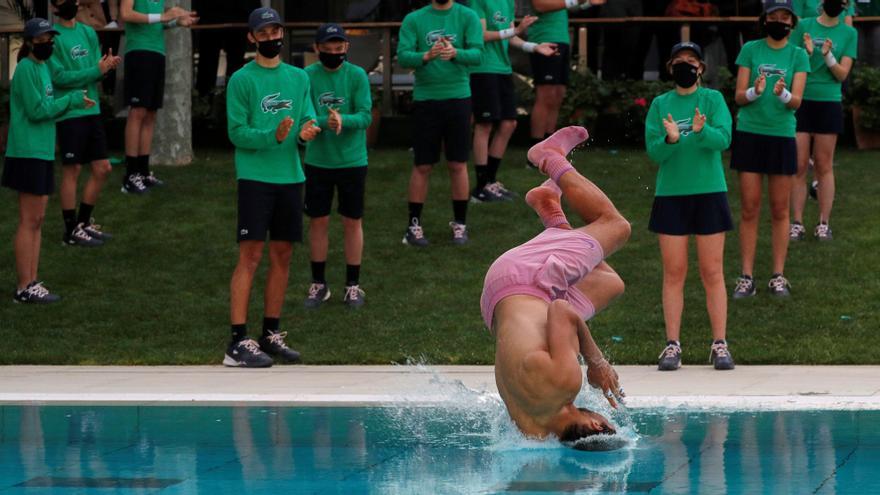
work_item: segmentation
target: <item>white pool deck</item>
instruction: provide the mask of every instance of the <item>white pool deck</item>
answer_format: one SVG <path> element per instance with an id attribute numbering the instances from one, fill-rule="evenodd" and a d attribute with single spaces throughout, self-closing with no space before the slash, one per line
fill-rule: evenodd
<path id="1" fill-rule="evenodd" d="M 492 366 L 278 366 L 263 370 L 228 369 L 218 366 L 158 367 L 28 366 L 0 366 L 0 404 L 220 405 L 356 406 L 399 403 L 430 404 L 451 400 L 449 391 L 462 385 L 471 390 L 497 395 Z M 719 372 L 705 366 L 687 366 L 675 372 L 658 372 L 654 366 L 619 366 L 620 381 L 627 394 L 628 407 L 671 407 L 772 410 L 799 409 L 880 409 L 880 366 L 739 366 L 735 371 Z"/>

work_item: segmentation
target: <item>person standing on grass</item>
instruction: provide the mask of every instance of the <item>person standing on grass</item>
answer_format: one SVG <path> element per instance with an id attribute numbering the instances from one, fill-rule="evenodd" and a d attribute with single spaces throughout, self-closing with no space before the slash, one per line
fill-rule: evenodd
<path id="1" fill-rule="evenodd" d="M 150 172 L 149 164 L 157 111 L 163 106 L 166 67 L 164 29 L 180 27 L 189 27 L 198 21 L 195 13 L 176 7 L 164 10 L 165 0 L 121 0 L 120 17 L 125 24 L 125 38 L 126 46 L 124 68 L 125 101 L 130 106 L 125 129 L 126 174 L 123 178 L 121 192 L 139 195 L 148 192 L 149 188 L 164 184 Z"/>
<path id="2" fill-rule="evenodd" d="M 112 236 L 93 223 L 92 214 L 100 193 L 111 171 L 107 153 L 107 137 L 101 117 L 100 104 L 87 109 L 71 111 L 58 120 L 56 126 L 63 166 L 60 200 L 64 225 L 63 241 L 65 245 L 92 247 L 101 245 Z M 117 67 L 122 60 L 111 52 L 102 57 L 97 35 L 94 29 L 76 20 L 78 0 L 52 0 L 56 15 L 60 20 L 53 28 L 60 33 L 55 39 L 55 48 L 48 62 L 57 96 L 62 97 L 68 93 L 86 91 L 90 99 L 99 102 L 98 83 L 106 74 Z M 91 174 L 84 190 L 78 214 L 76 208 L 77 184 L 83 163 L 91 164 Z"/>
<path id="3" fill-rule="evenodd" d="M 509 44 L 528 53 L 535 53 L 547 57 L 555 55 L 557 46 L 552 43 L 537 43 L 523 41 L 520 37 L 538 18 L 533 16 L 526 16 L 519 25 L 514 25 L 515 5 L 514 0 L 472 0 L 469 7 L 477 13 L 482 25 L 484 46 L 481 64 L 471 71 L 470 82 L 473 102 L 474 128 L 473 146 L 475 163 L 476 185 L 471 194 L 471 202 L 494 202 L 511 200 L 513 195 L 497 179 L 497 173 L 509 141 L 517 125 L 516 98 L 508 49 Z"/>
<path id="4" fill-rule="evenodd" d="M 532 9 L 539 19 L 529 29 L 528 41 L 536 43 L 553 43 L 556 47 L 555 55 L 547 57 L 539 53 L 532 53 L 530 57 L 533 74 L 533 81 L 535 88 L 535 100 L 530 119 L 530 133 L 533 146 L 543 140 L 556 130 L 561 106 L 565 98 L 571 67 L 571 47 L 568 20 L 568 10 L 583 9 L 604 4 L 607 0 L 531 0 Z"/>
<path id="5" fill-rule="evenodd" d="M 85 91 L 74 91 L 56 98 L 48 64 L 54 48 L 54 37 L 59 34 L 47 20 L 35 17 L 25 24 L 23 35 L 24 42 L 19 53 L 19 61 L 10 86 L 10 126 L 4 166 L 0 184 L 18 192 L 19 221 L 14 240 L 14 247 L 18 279 L 13 301 L 21 303 L 50 303 L 59 301 L 61 296 L 51 293 L 37 278 L 41 241 L 41 230 L 49 195 L 54 191 L 53 165 L 55 146 L 55 120 L 68 112 L 93 107 L 96 102 L 87 96 Z"/>
<path id="6" fill-rule="evenodd" d="M 231 280 L 231 327 L 232 337 L 222 364 L 232 367 L 268 367 L 273 364 L 272 355 L 287 363 L 298 362 L 301 355 L 285 343 L 286 332 L 280 332 L 280 316 L 287 286 L 293 242 L 302 242 L 303 183 L 305 178 L 300 161 L 298 146 L 314 139 L 322 130 L 316 126 L 315 113 L 310 98 L 309 79 L 305 71 L 282 62 L 281 55 L 284 33 L 283 22 L 279 14 L 271 8 L 259 8 L 250 13 L 248 41 L 257 45 L 256 59 L 234 73 L 227 87 L 228 136 L 235 147 L 235 161 L 238 192 L 238 226 L 239 258 Z M 263 331 L 259 342 L 247 337 L 248 303 L 255 273 L 261 260 L 268 233 L 269 268 L 265 288 Z"/>
<path id="7" fill-rule="evenodd" d="M 364 241 L 362 224 L 368 156 L 365 132 L 371 122 L 372 98 L 368 76 L 363 69 L 345 60 L 350 45 L 344 29 L 336 24 L 324 24 L 317 30 L 314 48 L 320 60 L 305 69 L 309 77 L 311 100 L 316 112 L 318 125 L 323 131 L 307 146 L 305 158 L 305 212 L 310 217 L 309 234 L 312 280 L 305 303 L 306 308 L 317 308 L 331 297 L 325 274 L 328 246 L 328 228 L 334 193 L 338 191 L 338 212 L 342 217 L 346 266 L 343 302 L 353 309 L 364 305 L 364 292 L 360 287 L 360 271 Z"/>
<path id="8" fill-rule="evenodd" d="M 659 359 L 659 370 L 675 370 L 680 368 L 682 352 L 680 338 L 681 317 L 684 304 L 684 286 L 688 269 L 688 244 L 691 236 L 695 236 L 701 278 L 704 286 L 713 339 L 710 351 L 710 362 L 719 370 L 734 369 L 734 362 L 726 343 L 727 299 L 723 270 L 725 233 L 733 228 L 721 155 L 730 146 L 732 119 L 722 93 L 701 86 L 700 79 L 706 69 L 700 45 L 683 41 L 672 48 L 667 68 L 675 83 L 674 89 L 653 99 L 646 120 L 645 140 L 648 154 L 659 166 L 655 195 L 649 226 L 658 236 L 663 266 L 663 284 L 662 295 L 667 344 Z"/>
<path id="9" fill-rule="evenodd" d="M 843 23 L 839 16 L 846 2 L 839 0 L 825 0 L 822 13 L 819 17 L 806 19 L 799 24 L 794 36 L 795 41 L 802 40 L 804 48 L 810 57 L 811 71 L 807 79 L 803 103 L 796 113 L 797 123 L 798 168 L 792 190 L 792 201 L 793 219 L 790 229 L 790 238 L 794 241 L 803 240 L 806 234 L 803 217 L 807 193 L 806 179 L 810 158 L 814 159 L 814 173 L 818 182 L 819 219 L 813 233 L 814 237 L 821 241 L 832 240 L 832 232 L 829 223 L 835 192 L 833 168 L 834 154 L 838 136 L 844 129 L 841 86 L 848 76 L 857 56 L 858 35 L 856 29 Z"/>
<path id="10" fill-rule="evenodd" d="M 408 218 L 403 243 L 411 246 L 425 247 L 429 244 L 422 228 L 421 217 L 428 190 L 429 179 L 433 166 L 440 160 L 440 151 L 444 148 L 451 180 L 453 219 L 449 224 L 452 230 L 452 243 L 459 245 L 467 244 L 468 238 L 466 223 L 469 192 L 467 163 L 469 150 L 471 107 L 471 92 L 469 82 L 469 70 L 480 63 L 483 46 L 483 35 L 480 22 L 474 11 L 451 0 L 432 0 L 430 4 L 407 15 L 401 25 L 397 52 L 400 66 L 415 70 L 413 122 L 414 146 L 414 163 L 408 190 Z"/>
<path id="11" fill-rule="evenodd" d="M 800 107 L 809 68 L 809 59 L 805 51 L 789 39 L 798 22 L 789 0 L 765 0 L 763 12 L 758 21 L 767 36 L 744 45 L 737 59 L 738 71 L 735 99 L 740 108 L 733 140 L 731 168 L 739 172 L 741 207 L 740 232 L 740 246 L 742 262 L 742 274 L 737 280 L 733 295 L 737 299 L 755 296 L 756 288 L 753 273 L 764 178 L 767 177 L 772 223 L 772 275 L 767 286 L 773 296 L 790 296 L 790 284 L 783 274 L 789 242 L 789 207 L 791 199 L 792 176 L 797 173 L 797 147 L 795 137 L 796 124 L 795 111 Z"/>

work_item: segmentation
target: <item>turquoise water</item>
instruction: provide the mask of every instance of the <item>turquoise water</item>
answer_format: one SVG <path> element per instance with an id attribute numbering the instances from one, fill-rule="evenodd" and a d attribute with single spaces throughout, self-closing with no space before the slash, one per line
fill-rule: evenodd
<path id="1" fill-rule="evenodd" d="M 434 407 L 331 408 L 221 407 L 35 407 L 0 406 L 0 494 L 101 494 L 105 493 L 220 494 L 343 494 L 572 493 L 614 493 L 871 494 L 880 492 L 880 411 L 723 413 L 667 410 L 640 410 L 614 417 L 630 441 L 627 447 L 613 452 L 580 452 L 553 443 L 526 441 L 511 429 L 498 402 L 488 402 Z"/>

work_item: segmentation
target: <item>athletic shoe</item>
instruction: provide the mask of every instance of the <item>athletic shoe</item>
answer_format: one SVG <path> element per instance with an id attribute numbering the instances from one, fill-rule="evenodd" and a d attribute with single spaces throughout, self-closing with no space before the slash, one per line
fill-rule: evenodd
<path id="1" fill-rule="evenodd" d="M 365 292 L 357 285 L 353 285 L 351 286 L 346 286 L 343 301 L 349 308 L 357 309 L 365 304 Z"/>
<path id="2" fill-rule="evenodd" d="M 713 364 L 716 370 L 732 370 L 735 368 L 735 364 L 726 342 L 725 340 L 716 340 L 712 345 L 710 351 L 710 363 Z"/>
<path id="3" fill-rule="evenodd" d="M 675 341 L 668 341 L 665 348 L 658 357 L 659 359 L 658 370 L 663 371 L 673 371 L 679 369 L 681 366 L 681 361 L 682 351 L 679 343 Z"/>
<path id="4" fill-rule="evenodd" d="M 790 292 L 791 286 L 787 279 L 781 274 L 775 274 L 770 280 L 768 284 L 769 289 L 771 294 L 778 297 L 785 297 L 790 296 Z"/>
<path id="5" fill-rule="evenodd" d="M 24 290 L 14 292 L 14 302 L 28 304 L 47 304 L 57 302 L 61 300 L 60 296 L 53 294 L 40 282 L 35 282 L 30 283 Z"/>
<path id="6" fill-rule="evenodd" d="M 147 187 L 144 183 L 144 177 L 141 175 L 136 173 L 134 174 L 128 175 L 123 178 L 121 192 L 129 194 L 135 194 L 137 195 L 146 193 L 149 191 Z"/>
<path id="7" fill-rule="evenodd" d="M 165 185 L 164 181 L 159 179 L 151 172 L 146 176 L 142 176 L 144 185 L 148 188 L 161 187 Z"/>
<path id="8" fill-rule="evenodd" d="M 810 184 L 808 189 L 809 197 L 815 200 L 819 199 L 818 198 L 818 187 L 819 185 L 817 180 L 813 180 Z"/>
<path id="9" fill-rule="evenodd" d="M 490 188 L 490 184 L 479 190 L 475 189 L 472 191 L 470 199 L 471 203 L 481 203 L 502 202 L 507 199 L 503 196 L 502 196 L 498 190 Z"/>
<path id="10" fill-rule="evenodd" d="M 405 244 L 416 247 L 426 247 L 430 244 L 425 236 L 422 228 L 416 219 L 413 219 L 411 225 L 407 229 L 404 237 L 402 241 Z"/>
<path id="11" fill-rule="evenodd" d="M 117 21 L 113 20 L 112 21 L 105 25 L 105 29 L 114 29 L 119 27 Z"/>
<path id="12" fill-rule="evenodd" d="M 84 228 L 85 226 L 82 222 L 76 226 L 72 232 L 63 234 L 63 244 L 67 246 L 92 247 L 98 247 L 103 246 L 104 242 L 89 235 Z"/>
<path id="13" fill-rule="evenodd" d="M 463 245 L 467 243 L 469 239 L 468 237 L 466 225 L 462 224 L 453 221 L 448 223 L 452 230 L 452 240 L 453 244 L 459 245 Z"/>
<path id="14" fill-rule="evenodd" d="M 91 237 L 103 241 L 107 241 L 112 239 L 113 235 L 103 231 L 102 226 L 94 223 L 94 218 L 91 218 L 89 224 L 83 226 L 83 230 Z"/>
<path id="15" fill-rule="evenodd" d="M 263 336 L 259 340 L 259 345 L 261 350 L 268 355 L 277 357 L 285 363 L 296 363 L 300 361 L 300 353 L 292 349 L 286 344 L 285 339 L 287 332 L 273 332 Z"/>
<path id="16" fill-rule="evenodd" d="M 325 302 L 331 298 L 331 294 L 327 285 L 322 283 L 312 283 L 309 288 L 307 297 L 304 304 L 307 309 L 315 309 L 321 306 Z"/>
<path id="17" fill-rule="evenodd" d="M 735 299 L 740 299 L 754 296 L 756 293 L 756 287 L 753 278 L 747 275 L 742 275 L 737 280 L 732 297 Z"/>
<path id="18" fill-rule="evenodd" d="M 831 241 L 833 238 L 832 231 L 830 227 L 827 223 L 819 223 L 815 228 L 814 232 L 814 236 L 817 240 L 822 241 Z"/>
<path id="19" fill-rule="evenodd" d="M 516 195 L 505 187 L 503 183 L 496 181 L 496 182 L 489 184 L 496 188 L 501 195 L 512 200 Z"/>
<path id="20" fill-rule="evenodd" d="M 272 358 L 261 350 L 259 344 L 252 339 L 247 338 L 238 342 L 231 343 L 228 347 L 223 361 L 223 365 L 230 367 L 263 368 L 271 367 L 273 363 Z"/>
<path id="21" fill-rule="evenodd" d="M 806 230 L 802 223 L 798 222 L 792 222 L 790 225 L 790 232 L 789 236 L 791 241 L 801 241 L 805 239 Z"/>

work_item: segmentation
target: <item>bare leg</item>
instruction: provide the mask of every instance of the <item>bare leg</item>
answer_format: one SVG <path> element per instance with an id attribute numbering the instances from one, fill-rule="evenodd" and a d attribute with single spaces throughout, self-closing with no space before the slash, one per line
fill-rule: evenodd
<path id="1" fill-rule="evenodd" d="M 139 141 L 138 155 L 142 156 L 151 154 L 152 144 L 157 112 L 154 110 L 146 111 L 142 123 Z"/>
<path id="2" fill-rule="evenodd" d="M 603 261 L 586 276 L 574 285 L 593 305 L 595 310 L 595 314 L 597 314 L 606 308 L 618 297 L 623 294 L 625 287 L 624 283 L 617 273 L 605 262 Z"/>
<path id="3" fill-rule="evenodd" d="M 742 263 L 742 274 L 749 276 L 753 275 L 758 229 L 758 222 L 760 214 L 763 177 L 761 174 L 746 172 L 739 172 L 741 204 L 740 237 L 740 247 Z"/>
<path id="4" fill-rule="evenodd" d="M 662 301 L 667 341 L 671 340 L 680 342 L 680 331 L 684 302 L 683 292 L 688 269 L 688 249 L 689 237 L 684 235 L 668 235 L 660 234 L 658 237 L 663 267 Z"/>
<path id="5" fill-rule="evenodd" d="M 508 144 L 517 126 L 517 120 L 502 120 L 498 126 L 490 144 L 488 152 L 489 156 L 497 157 L 499 158 L 503 157 L 507 149 Z M 475 150 L 475 158 L 476 156 L 476 148 Z"/>
<path id="6" fill-rule="evenodd" d="M 602 247 L 605 259 L 610 256 L 625 244 L 631 233 L 631 227 L 628 221 L 621 215 L 607 196 L 595 185 L 576 171 L 571 171 L 562 175 L 558 183 L 568 203 L 588 225 L 577 229 L 594 238 Z"/>
<path id="7" fill-rule="evenodd" d="M 310 218 L 309 229 L 310 261 L 314 262 L 325 262 L 327 259 L 328 248 L 329 242 L 328 238 L 329 222 L 329 216 Z"/>
<path id="8" fill-rule="evenodd" d="M 555 89 L 550 85 L 537 85 L 535 88 L 535 102 L 532 111 L 530 121 L 530 134 L 533 139 L 543 139 L 546 133 L 552 130 L 546 127 L 548 119 L 549 109 L 554 99 Z"/>
<path id="9" fill-rule="evenodd" d="M 565 97 L 566 91 L 566 85 L 552 85 L 551 88 L 553 89 L 551 99 L 547 105 L 546 121 L 544 129 L 545 129 L 545 134 L 548 133 L 555 132 L 557 128 L 560 109 Z"/>
<path id="10" fill-rule="evenodd" d="M 478 122 L 474 125 L 473 148 L 473 154 L 475 163 L 481 165 L 486 165 L 488 161 L 490 136 L 494 125 L 490 122 Z"/>
<path id="11" fill-rule="evenodd" d="M 147 113 L 147 109 L 140 107 L 131 107 L 126 121 L 125 134 L 125 151 L 127 156 L 138 156 L 140 151 L 141 143 L 140 145 L 143 124 Z"/>
<path id="12" fill-rule="evenodd" d="M 289 269 L 293 246 L 291 242 L 283 241 L 270 241 L 269 246 L 269 251 L 270 263 L 266 281 L 266 285 L 264 299 L 264 316 L 271 318 L 279 318 L 282 310 L 284 298 L 288 283 L 289 275 Z"/>
<path id="13" fill-rule="evenodd" d="M 19 222 L 14 241 L 14 245 L 18 283 L 18 289 L 22 290 L 29 284 L 37 279 L 41 241 L 41 230 L 45 215 L 45 211 L 49 196 L 19 193 Z"/>
<path id="14" fill-rule="evenodd" d="M 723 267 L 724 246 L 726 234 L 722 233 L 710 235 L 696 236 L 698 258 L 701 279 L 706 293 L 706 304 L 714 340 L 721 340 L 726 339 L 727 312 L 728 298 L 724 280 Z"/>
<path id="15" fill-rule="evenodd" d="M 409 184 L 408 195 L 408 201 L 416 203 L 424 203 L 426 199 L 428 190 L 429 178 L 433 167 L 430 165 L 418 165 L 413 167 Z"/>
<path id="16" fill-rule="evenodd" d="M 803 215 L 807 194 L 807 186 L 806 182 L 810 156 L 810 151 L 811 135 L 807 133 L 797 133 L 798 170 L 796 175 L 793 179 L 791 208 L 794 222 L 803 223 Z"/>
<path id="17" fill-rule="evenodd" d="M 85 186 L 82 198 L 83 202 L 92 205 L 96 204 L 100 193 L 103 187 L 110 175 L 112 168 L 108 159 L 92 162 L 90 177 Z"/>
<path id="18" fill-rule="evenodd" d="M 362 223 L 362 219 L 354 219 L 343 217 L 344 239 L 344 251 L 346 263 L 350 265 L 361 265 L 362 261 L 362 256 L 364 241 Z"/>
<path id="19" fill-rule="evenodd" d="M 467 168 L 467 164 L 463 162 L 449 162 L 448 165 L 451 183 L 451 194 L 453 200 L 469 200 L 469 180 Z"/>
<path id="20" fill-rule="evenodd" d="M 239 246 L 239 257 L 237 265 L 232 275 L 230 291 L 231 313 L 231 323 L 234 325 L 246 323 L 250 293 L 252 287 L 254 275 L 261 259 L 264 245 L 264 241 L 240 241 Z"/>
<path id="21" fill-rule="evenodd" d="M 791 192 L 792 178 L 788 176 L 770 175 L 768 187 L 772 222 L 773 273 L 783 273 L 790 239 L 789 234 L 790 225 L 789 220 L 789 209 L 791 198 Z"/>
<path id="22" fill-rule="evenodd" d="M 837 134 L 821 134 L 815 136 L 815 144 L 814 148 L 815 162 L 815 175 L 818 182 L 818 198 L 820 213 L 819 220 L 823 222 L 829 222 L 835 195 L 835 181 L 833 171 L 833 166 L 834 156 L 837 139 Z"/>
<path id="23" fill-rule="evenodd" d="M 76 208 L 76 202 L 77 184 L 81 169 L 81 165 L 62 165 L 62 179 L 59 191 L 59 199 L 62 210 L 72 210 Z"/>

